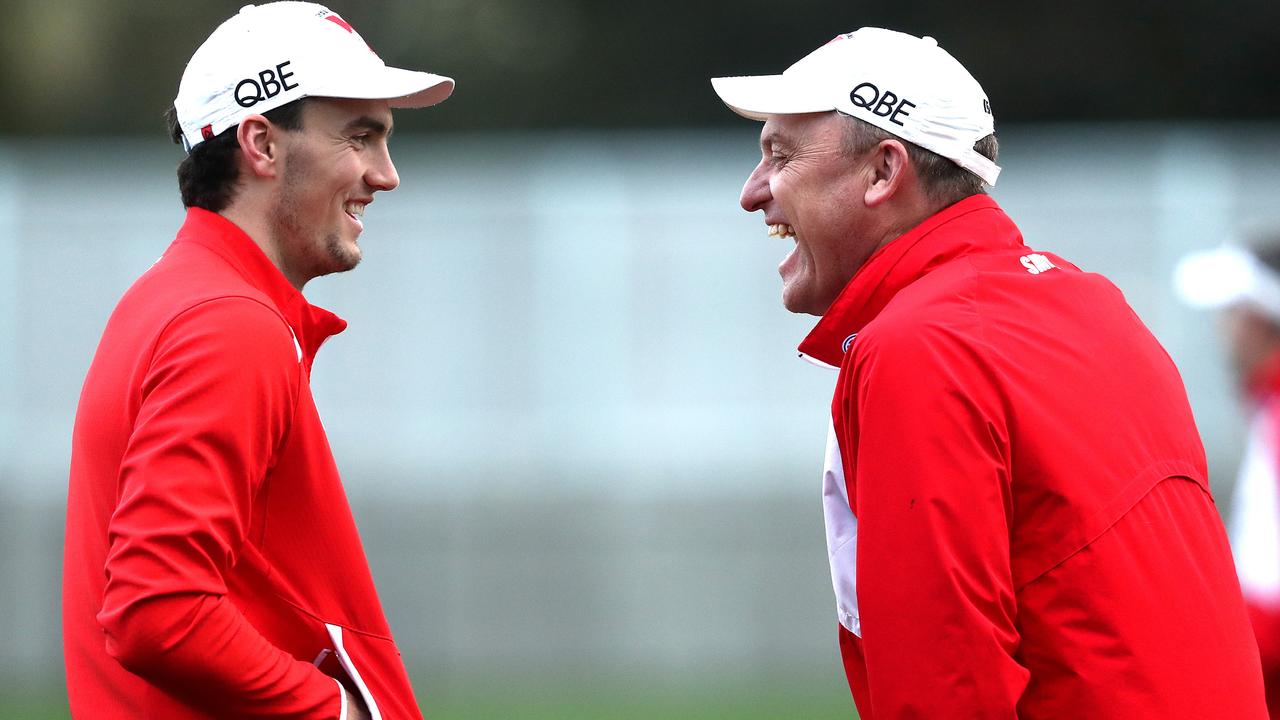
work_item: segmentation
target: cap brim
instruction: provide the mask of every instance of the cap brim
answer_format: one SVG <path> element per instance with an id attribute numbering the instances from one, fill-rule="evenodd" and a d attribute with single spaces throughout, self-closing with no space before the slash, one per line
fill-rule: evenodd
<path id="1" fill-rule="evenodd" d="M 795 114 L 830 111 L 834 109 L 834 104 L 792 76 L 782 75 L 742 76 L 712 78 L 713 89 L 724 103 L 737 114 L 753 120 L 765 120 L 771 114 Z"/>
<path id="2" fill-rule="evenodd" d="M 413 71 L 392 67 L 382 67 L 375 73 L 361 76 L 359 83 L 343 87 L 336 86 L 320 87 L 313 90 L 312 95 L 353 99 L 388 100 L 392 108 L 419 108 L 438 104 L 450 96 L 455 84 L 452 78 L 419 71 Z"/>
<path id="3" fill-rule="evenodd" d="M 1189 306 L 1201 308 L 1220 308 L 1252 298 L 1259 283 L 1258 270 L 1254 261 L 1250 255 L 1234 247 L 1225 246 L 1211 250 L 1193 252 L 1179 260 L 1174 272 L 1174 286 L 1179 297 Z"/>

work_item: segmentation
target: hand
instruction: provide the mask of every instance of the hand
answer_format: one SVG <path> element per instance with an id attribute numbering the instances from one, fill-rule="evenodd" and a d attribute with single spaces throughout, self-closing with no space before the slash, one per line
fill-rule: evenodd
<path id="1" fill-rule="evenodd" d="M 344 688 L 343 691 L 346 695 L 348 712 L 347 715 L 347 720 L 371 720 L 372 717 L 362 698 L 358 695 L 352 693 Z"/>

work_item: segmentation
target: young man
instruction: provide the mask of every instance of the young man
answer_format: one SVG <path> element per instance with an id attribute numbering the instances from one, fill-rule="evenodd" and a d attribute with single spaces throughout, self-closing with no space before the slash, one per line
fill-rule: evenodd
<path id="1" fill-rule="evenodd" d="M 1264 718 L 1259 663 L 1226 540 L 1207 482 L 1204 454 L 1177 370 L 1113 285 L 1052 254 L 1026 247 L 1015 225 L 983 190 L 999 173 L 990 103 L 973 77 L 933 40 L 870 27 L 833 39 L 778 76 L 715 78 L 713 87 L 731 110 L 764 123 L 761 160 L 742 189 L 742 208 L 762 212 L 770 233 L 795 243 L 780 267 L 787 309 L 823 316 L 800 347 L 802 354 L 839 370 L 824 479 L 824 504 L 842 655 L 853 695 L 863 720 L 910 718 Z"/>
<path id="2" fill-rule="evenodd" d="M 307 302 L 300 291 L 312 277 L 351 269 L 361 260 L 362 215 L 377 192 L 395 189 L 399 181 L 387 148 L 394 107 L 423 107 L 443 101 L 454 88 L 450 78 L 387 67 L 345 20 L 318 4 L 283 2 L 246 7 L 215 30 L 187 64 L 171 116 L 172 131 L 189 151 L 177 174 L 188 218 L 163 256 L 126 293 L 110 318 L 84 385 L 74 430 L 64 567 L 64 644 L 71 711 L 77 718 L 421 718 L 417 702 L 381 609 L 353 519 L 308 386 L 312 361 L 322 341 L 345 328 L 344 320 Z"/>

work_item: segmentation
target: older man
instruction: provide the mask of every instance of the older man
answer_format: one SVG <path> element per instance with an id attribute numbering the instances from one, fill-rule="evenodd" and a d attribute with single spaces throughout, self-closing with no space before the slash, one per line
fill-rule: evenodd
<path id="1" fill-rule="evenodd" d="M 187 220 L 161 258 L 126 292 L 109 320 L 83 388 L 73 436 L 63 587 L 64 640 L 70 708 L 77 718 L 421 718 L 415 695 L 387 625 L 309 386 L 311 364 L 322 341 L 346 327 L 340 318 L 307 302 L 300 290 L 315 276 L 352 269 L 360 261 L 364 211 L 377 193 L 394 189 L 399 181 L 388 151 L 393 107 L 421 107 L 441 102 L 453 89 L 452 79 L 387 67 L 344 19 L 318 4 L 281 2 L 243 9 L 216 29 L 188 62 L 171 115 L 171 131 L 189 152 L 177 172 Z"/>
<path id="2" fill-rule="evenodd" d="M 763 121 L 760 161 L 741 192 L 743 209 L 762 212 L 770 235 L 793 240 L 794 248 L 780 266 L 787 309 L 822 316 L 799 350 L 818 363 L 839 369 L 824 479 L 824 506 L 842 655 L 854 699 L 864 720 L 897 718 L 1265 718 L 1259 663 L 1222 525 L 1208 487 L 1204 454 L 1177 369 L 1111 283 L 1052 254 L 1027 247 L 1014 223 L 983 190 L 999 176 L 991 104 L 974 78 L 933 40 L 870 27 L 835 38 L 778 75 L 713 79 L 719 98 L 740 115 Z"/>

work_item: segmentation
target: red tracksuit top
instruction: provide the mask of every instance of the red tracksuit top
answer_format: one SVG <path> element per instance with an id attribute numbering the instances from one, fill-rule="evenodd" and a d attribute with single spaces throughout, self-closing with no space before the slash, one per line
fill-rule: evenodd
<path id="1" fill-rule="evenodd" d="M 1276 584 L 1277 538 L 1280 534 L 1280 430 L 1280 352 L 1273 352 L 1246 379 L 1246 389 L 1252 413 L 1245 456 L 1242 460 L 1234 491 L 1230 535 L 1244 596 L 1258 643 L 1272 720 L 1280 720 L 1280 589 Z"/>
<path id="2" fill-rule="evenodd" d="M 159 261 L 127 290 L 109 320 L 82 390 L 73 436 L 63 581 L 64 646 L 70 708 L 76 718 L 338 718 L 345 709 L 337 678 L 365 698 L 377 719 L 421 719 L 413 691 L 382 611 L 349 506 L 309 388 L 310 365 L 321 342 L 347 326 L 338 316 L 308 304 L 247 235 L 218 214 L 192 208 L 176 238 Z"/>
<path id="3" fill-rule="evenodd" d="M 1059 258 L 1026 248 L 1016 227 L 991 198 L 979 194 L 945 209 L 872 255 L 799 348 L 803 354 L 839 368 L 824 494 L 842 654 L 851 689 L 863 720 L 982 718 L 1137 720 L 1266 718 L 1259 661 L 1221 521 L 1208 489 L 1205 457 L 1179 374 L 1171 360 L 1112 284 Z"/>

